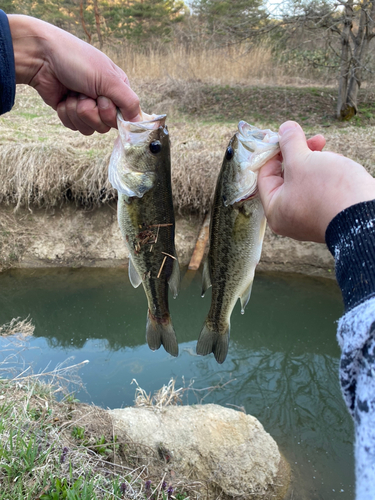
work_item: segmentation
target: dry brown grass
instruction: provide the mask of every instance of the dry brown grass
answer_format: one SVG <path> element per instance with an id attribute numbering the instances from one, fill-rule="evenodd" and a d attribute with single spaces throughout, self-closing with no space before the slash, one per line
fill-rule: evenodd
<path id="1" fill-rule="evenodd" d="M 327 133 L 323 133 L 327 139 L 326 150 L 332 151 L 343 154 L 363 165 L 372 176 L 375 176 L 375 144 L 374 139 L 375 127 L 358 128 L 354 127 L 348 127 L 343 129 L 337 130 L 327 131 Z"/>
<path id="2" fill-rule="evenodd" d="M 78 151 L 68 145 L 60 144 L 53 144 L 20 143 L 3 145 L 0 150 L 0 175 L 2 179 L 2 186 L 0 192 L 0 202 L 4 202 L 14 204 L 16 209 L 22 205 L 27 206 L 33 205 L 50 207 L 60 203 L 64 200 L 73 200 L 83 205 L 104 202 L 113 197 L 114 193 L 107 179 L 107 167 L 110 155 L 110 151 L 91 157 L 86 152 Z"/>
<path id="3" fill-rule="evenodd" d="M 109 184 L 107 171 L 109 159 L 117 132 L 113 131 L 103 136 L 96 134 L 91 137 L 85 137 L 64 128 L 58 121 L 53 112 L 42 103 L 39 97 L 32 89 L 25 88 L 18 94 L 15 110 L 0 119 L 0 174 L 2 181 L 0 188 L 0 202 L 13 205 L 17 208 L 21 206 L 35 206 L 52 207 L 68 200 L 85 206 L 99 205 L 115 198 L 116 193 Z M 223 151 L 233 131 L 233 125 L 219 125 L 214 127 L 193 121 L 189 122 L 182 121 L 180 117 L 173 117 L 172 103 L 155 102 L 159 89 L 152 86 L 154 94 L 148 97 L 149 105 L 148 110 L 168 108 L 172 115 L 168 125 L 171 133 L 173 192 L 176 208 L 181 212 L 205 212 L 208 208 L 216 176 L 222 160 Z M 31 110 L 38 116 L 29 120 L 24 116 Z M 20 136 L 20 140 L 15 140 L 14 134 L 15 129 Z M 38 143 L 38 138 L 47 136 L 47 140 Z M 176 91 L 176 100 L 181 95 Z"/>
<path id="4" fill-rule="evenodd" d="M 262 44 L 249 46 L 248 44 L 235 44 L 217 48 L 199 45 L 192 47 L 176 43 L 161 47 L 149 47 L 145 52 L 131 45 L 123 45 L 119 47 L 108 47 L 105 51 L 127 74 L 131 81 L 135 79 L 144 79 L 146 74 L 148 80 L 162 81 L 166 78 L 176 79 L 180 81 L 197 81 L 225 85 L 241 84 L 252 85 L 264 84 L 269 85 L 297 85 L 316 84 L 316 75 L 311 73 L 308 78 L 289 64 L 279 62 L 275 56 L 276 52 L 271 44 L 263 40 Z M 327 82 L 326 74 L 321 73 L 321 81 Z"/>
<path id="5" fill-rule="evenodd" d="M 31 321 L 28 317 L 22 320 L 18 317 L 14 318 L 9 322 L 0 326 L 0 337 L 17 336 L 23 338 L 33 335 L 35 328 Z"/>
<path id="6" fill-rule="evenodd" d="M 51 207 L 69 200 L 80 206 L 100 205 L 115 198 L 116 194 L 108 182 L 107 173 L 108 162 L 117 133 L 114 129 L 109 134 L 86 137 L 66 129 L 61 125 L 54 111 L 44 104 L 36 92 L 25 87 L 18 92 L 16 105 L 13 111 L 0 118 L 0 202 L 16 206 L 36 206 Z M 194 118 L 194 112 L 190 109 L 190 115 L 183 115 L 175 110 L 185 103 L 199 107 L 203 97 L 202 85 L 198 82 L 181 82 L 171 79 L 157 82 L 137 81 L 135 86 L 141 97 L 142 107 L 148 112 L 167 112 L 171 141 L 173 194 L 176 208 L 180 214 L 203 213 L 208 210 L 226 145 L 236 129 L 235 122 L 206 122 L 199 118 Z M 323 132 L 327 139 L 327 149 L 347 155 L 365 166 L 371 173 L 375 173 L 375 152 L 373 136 L 374 127 L 363 128 L 352 126 L 323 128 L 317 125 L 309 129 L 309 135 Z M 255 123 L 261 127 L 269 127 L 266 114 Z M 9 261 L 17 257 L 17 249 L 9 246 Z M 12 231 L 4 228 L 10 243 Z M 248 118 L 239 114 L 238 119 Z M 3 238 L 3 245 L 8 240 Z"/>

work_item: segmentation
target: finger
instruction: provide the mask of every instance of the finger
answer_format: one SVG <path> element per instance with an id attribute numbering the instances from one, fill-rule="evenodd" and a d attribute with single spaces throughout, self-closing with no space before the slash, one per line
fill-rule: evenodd
<path id="1" fill-rule="evenodd" d="M 258 180 L 260 179 L 264 179 L 264 178 L 276 176 L 280 177 L 282 174 L 282 157 L 281 153 L 278 153 L 278 154 L 266 162 L 261 168 L 259 172 Z"/>
<path id="2" fill-rule="evenodd" d="M 97 100 L 98 111 L 101 121 L 109 127 L 117 128 L 117 121 L 116 117 L 117 113 L 117 109 L 115 105 L 111 100 L 104 96 L 99 96 Z"/>
<path id="3" fill-rule="evenodd" d="M 78 114 L 78 106 L 79 102 L 83 100 L 83 98 L 72 93 L 67 96 L 65 103 L 66 112 L 69 120 L 74 126 L 78 130 L 84 135 L 91 135 L 94 133 L 94 129 L 83 121 Z M 87 99 L 92 101 L 92 99 L 87 98 Z"/>
<path id="4" fill-rule="evenodd" d="M 83 95 L 80 95 L 77 102 L 76 110 L 77 118 L 91 130 L 96 131 L 100 133 L 105 133 L 110 130 L 111 126 L 102 120 L 100 112 L 99 106 L 95 100 L 87 97 Z M 115 108 L 112 102 L 112 107 L 115 115 Z M 82 130 L 79 128 L 80 132 Z"/>
<path id="5" fill-rule="evenodd" d="M 104 84 L 101 88 L 97 89 L 100 96 L 105 96 L 112 101 L 115 107 L 119 108 L 125 121 L 141 121 L 141 112 L 139 100 L 137 95 L 124 80 L 120 80 L 117 76 L 116 78 L 109 78 L 105 79 Z M 127 80 L 125 73 L 123 78 Z M 117 128 L 117 122 L 113 125 Z"/>
<path id="6" fill-rule="evenodd" d="M 307 140 L 307 144 L 310 150 L 313 151 L 322 151 L 322 150 L 326 144 L 326 140 L 323 135 L 319 134 L 314 136 Z"/>
<path id="7" fill-rule="evenodd" d="M 58 103 L 56 110 L 60 120 L 65 127 L 70 129 L 74 131 L 77 131 L 77 129 L 73 124 L 69 118 L 67 113 L 66 106 L 66 102 L 65 100 Z"/>
<path id="8" fill-rule="evenodd" d="M 281 150 L 285 164 L 291 165 L 300 163 L 301 157 L 309 153 L 309 148 L 308 148 L 305 135 L 302 129 L 298 123 L 291 121 L 287 121 L 280 126 L 279 133 L 279 141 Z"/>
<path id="9" fill-rule="evenodd" d="M 268 161 L 260 170 L 258 177 L 258 186 L 260 197 L 266 213 L 267 214 L 269 206 L 275 194 L 281 187 L 284 183 L 282 168 L 281 155 L 277 155 L 277 156 Z"/>
<path id="10" fill-rule="evenodd" d="M 138 96 L 135 93 L 129 86 L 126 86 L 126 93 L 120 97 L 122 97 L 122 102 L 118 102 L 117 106 L 120 110 L 124 119 L 130 121 L 136 122 L 141 120 L 141 110 Z"/>

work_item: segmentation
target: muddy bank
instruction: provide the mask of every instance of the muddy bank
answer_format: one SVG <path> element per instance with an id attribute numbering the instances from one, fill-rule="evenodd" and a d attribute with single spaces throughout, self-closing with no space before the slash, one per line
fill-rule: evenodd
<path id="1" fill-rule="evenodd" d="M 13 267 L 112 267 L 128 265 L 128 254 L 122 239 L 117 222 L 116 205 L 107 205 L 91 210 L 82 210 L 73 205 L 67 204 L 60 208 L 50 209 L 19 209 L 15 214 L 13 206 L 0 206 L 0 264 L 2 269 Z M 264 271 L 273 271 L 294 272 L 317 276 L 334 277 L 334 264 L 333 259 L 325 245 L 306 242 L 297 242 L 288 238 L 275 235 L 267 228 L 261 261 L 257 269 Z M 184 217 L 178 216 L 176 220 L 176 246 L 181 266 L 187 266 L 191 258 L 202 221 L 201 217 L 196 216 Z"/>

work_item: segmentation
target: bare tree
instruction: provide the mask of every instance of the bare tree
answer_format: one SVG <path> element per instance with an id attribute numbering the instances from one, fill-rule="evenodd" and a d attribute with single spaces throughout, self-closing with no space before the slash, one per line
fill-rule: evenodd
<path id="1" fill-rule="evenodd" d="M 92 38 L 91 34 L 88 30 L 85 22 L 84 15 L 84 0 L 80 0 L 80 5 L 79 3 L 80 9 L 80 19 L 82 27 L 88 39 L 88 43 L 92 44 L 91 43 L 91 38 Z"/>
<path id="2" fill-rule="evenodd" d="M 344 13 L 341 31 L 341 64 L 339 80 L 337 111 L 337 117 L 347 121 L 357 113 L 357 106 L 358 92 L 361 85 L 371 40 L 375 37 L 375 0 L 365 0 L 356 4 L 352 0 L 348 0 L 344 5 Z"/>
<path id="3" fill-rule="evenodd" d="M 98 4 L 97 0 L 94 0 L 94 6 L 95 20 L 98 37 L 100 47 L 101 51 L 103 47 L 103 39 L 101 31 L 100 22 L 100 15 L 99 11 Z"/>
<path id="4" fill-rule="evenodd" d="M 368 69 L 367 64 L 372 40 L 375 36 L 375 0 L 312 0 L 302 3 L 298 0 L 293 0 L 288 5 L 294 7 L 284 14 L 282 22 L 285 30 L 289 32 L 297 27 L 313 34 L 315 38 L 320 38 L 325 41 L 332 54 L 336 59 L 336 65 L 332 65 L 332 71 L 337 67 L 338 85 L 338 95 L 336 113 L 338 119 L 349 120 L 357 113 L 358 92 Z"/>

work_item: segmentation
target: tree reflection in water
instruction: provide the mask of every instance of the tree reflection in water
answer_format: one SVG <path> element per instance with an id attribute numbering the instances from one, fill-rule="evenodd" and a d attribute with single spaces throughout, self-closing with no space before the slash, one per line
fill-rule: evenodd
<path id="1" fill-rule="evenodd" d="M 171 301 L 171 311 L 180 347 L 180 356 L 174 360 L 162 350 L 151 352 L 145 344 L 146 303 L 142 290 L 135 290 L 129 285 L 126 270 L 85 270 L 31 271 L 3 273 L 0 277 L 0 323 L 8 322 L 15 316 L 25 317 L 30 315 L 36 328 L 30 347 L 39 347 L 23 354 L 26 363 L 34 361 L 36 370 L 44 369 L 50 359 L 52 364 L 74 355 L 77 362 L 87 358 L 91 361 L 81 374 L 89 392 L 78 395 L 82 400 L 110 407 L 118 407 L 133 404 L 134 388 L 130 383 L 134 376 L 147 393 L 157 390 L 172 377 L 177 379 L 176 386 L 194 378 L 197 389 L 232 381 L 224 387 L 209 394 L 203 402 L 244 407 L 247 413 L 255 415 L 275 439 L 292 466 L 294 479 L 293 496 L 299 499 L 353 499 L 352 423 L 341 396 L 338 379 L 339 350 L 335 339 L 336 321 L 342 313 L 340 292 L 333 281 L 282 275 L 260 274 L 256 277 L 250 302 L 243 316 L 236 306 L 231 319 L 231 336 L 228 357 L 223 365 L 218 365 L 212 356 L 200 357 L 195 355 L 196 340 L 209 307 L 210 293 L 203 301 L 200 297 L 200 280 L 197 274 L 188 287 L 184 287 L 176 301 Z M 189 403 L 197 403 L 195 395 L 190 391 Z"/>

